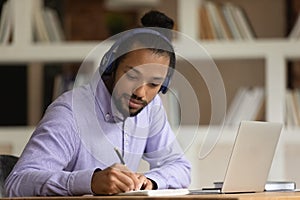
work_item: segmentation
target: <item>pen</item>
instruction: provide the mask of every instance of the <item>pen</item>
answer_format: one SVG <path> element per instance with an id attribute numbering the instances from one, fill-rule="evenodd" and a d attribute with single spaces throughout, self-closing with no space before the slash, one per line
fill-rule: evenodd
<path id="1" fill-rule="evenodd" d="M 126 165 L 123 158 L 120 153 L 117 147 L 114 148 L 114 149 L 122 164 L 125 165 Z"/>

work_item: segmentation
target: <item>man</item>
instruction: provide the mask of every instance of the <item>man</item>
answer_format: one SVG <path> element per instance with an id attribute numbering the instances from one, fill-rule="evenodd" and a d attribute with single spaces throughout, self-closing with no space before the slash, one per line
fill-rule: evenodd
<path id="1" fill-rule="evenodd" d="M 175 66 L 175 52 L 166 32 L 151 28 L 141 28 L 125 32 L 115 43 L 102 59 L 99 69 L 89 84 L 74 89 L 64 94 L 49 106 L 45 115 L 34 132 L 19 160 L 6 182 L 6 191 L 8 196 L 63 195 L 106 194 L 112 194 L 134 190 L 147 189 L 182 188 L 188 187 L 190 180 L 190 163 L 183 157 L 183 153 L 178 145 L 170 127 L 158 93 L 166 91 Z M 149 162 L 150 170 L 144 173 L 137 173 L 136 171 L 142 158 Z M 152 20 L 158 16 L 167 17 L 160 12 L 151 12 L 146 15 Z M 119 159 L 125 162 L 121 165 Z"/>

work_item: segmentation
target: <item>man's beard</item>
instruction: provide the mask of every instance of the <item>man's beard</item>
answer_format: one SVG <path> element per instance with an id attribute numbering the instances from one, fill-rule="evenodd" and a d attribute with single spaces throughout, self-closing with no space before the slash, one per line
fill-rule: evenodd
<path id="1" fill-rule="evenodd" d="M 146 101 L 142 100 L 138 97 L 136 95 L 132 94 L 132 96 L 131 96 L 127 94 L 123 94 L 121 97 L 117 98 L 113 95 L 113 102 L 118 110 L 123 116 L 124 118 L 129 117 L 133 117 L 139 114 L 145 107 L 148 103 Z M 129 104 L 125 105 L 125 102 L 127 102 L 131 99 L 134 99 L 140 101 L 143 105 L 140 109 L 133 112 L 134 111 L 129 111 L 134 108 L 129 107 Z M 123 100 L 125 99 L 125 101 Z"/>

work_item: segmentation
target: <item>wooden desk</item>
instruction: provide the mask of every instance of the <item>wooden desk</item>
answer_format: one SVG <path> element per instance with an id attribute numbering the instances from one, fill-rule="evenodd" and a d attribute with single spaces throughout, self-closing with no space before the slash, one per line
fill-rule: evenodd
<path id="1" fill-rule="evenodd" d="M 300 192 L 267 192 L 265 193 L 256 193 L 234 194 L 226 194 L 210 195 L 212 194 L 206 195 L 188 195 L 180 196 L 158 197 L 135 196 L 85 196 L 63 197 L 27 197 L 7 198 L 2 198 L 2 200 L 129 200 L 133 199 L 138 200 L 157 200 L 161 199 L 166 200 L 174 200 L 172 199 L 179 200 L 295 200 L 300 199 Z"/>
<path id="2" fill-rule="evenodd" d="M 216 195 L 212 195 L 216 198 L 222 199 L 225 198 L 235 198 L 239 200 L 289 200 L 293 199 L 294 200 L 298 199 L 300 200 L 300 192 L 264 192 L 262 193 L 255 193 L 233 194 L 228 194 Z"/>

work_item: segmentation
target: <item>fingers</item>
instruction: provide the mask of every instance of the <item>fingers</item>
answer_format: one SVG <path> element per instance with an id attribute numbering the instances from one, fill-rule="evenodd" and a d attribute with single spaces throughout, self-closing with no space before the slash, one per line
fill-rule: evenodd
<path id="1" fill-rule="evenodd" d="M 139 190 L 142 185 L 142 184 L 138 178 L 137 174 L 129 170 L 128 168 L 124 169 L 125 168 L 120 169 L 116 168 L 117 171 L 118 169 L 120 173 L 118 174 L 119 186 L 125 191 L 135 190 Z M 128 190 L 125 190 L 126 189 Z"/>
<path id="2" fill-rule="evenodd" d="M 131 171 L 125 166 L 121 164 L 115 164 L 110 167 L 109 167 L 104 170 L 95 172 L 92 179 L 92 191 L 96 194 L 112 194 L 134 190 L 137 190 L 141 188 L 143 184 L 139 178 L 138 179 L 139 175 Z"/>

